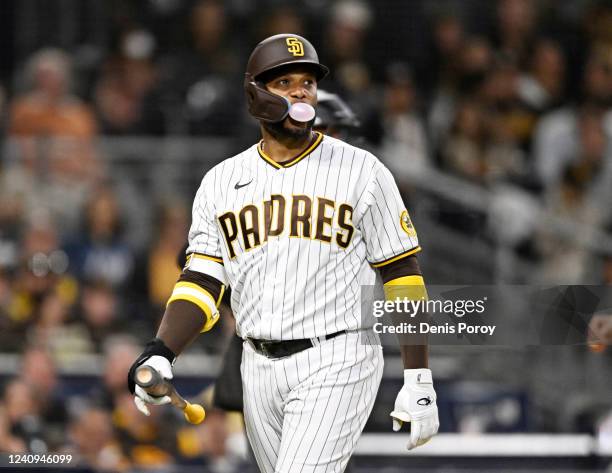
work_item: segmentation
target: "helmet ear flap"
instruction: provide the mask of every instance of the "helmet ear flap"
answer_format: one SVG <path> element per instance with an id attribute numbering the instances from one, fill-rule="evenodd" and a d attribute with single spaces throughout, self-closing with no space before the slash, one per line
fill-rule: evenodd
<path id="1" fill-rule="evenodd" d="M 256 86 L 255 81 L 255 80 L 251 74 L 247 72 L 245 75 L 243 84 L 247 97 L 250 106 L 250 102 L 255 98 L 254 94 L 254 90 L 252 90 L 253 86 Z"/>
<path id="2" fill-rule="evenodd" d="M 250 73 L 245 74 L 244 87 L 248 102 L 249 112 L 257 119 L 265 122 L 274 123 L 283 121 L 287 116 L 289 112 L 290 102 L 285 98 L 268 91 L 256 82 Z"/>

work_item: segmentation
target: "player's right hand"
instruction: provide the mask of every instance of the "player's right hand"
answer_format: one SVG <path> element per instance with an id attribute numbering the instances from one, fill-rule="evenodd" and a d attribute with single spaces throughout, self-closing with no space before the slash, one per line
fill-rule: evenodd
<path id="1" fill-rule="evenodd" d="M 146 404 L 161 405 L 172 402 L 169 396 L 156 397 L 149 394 L 142 388 L 135 383 L 135 373 L 137 368 L 143 365 L 149 366 L 157 371 L 165 379 L 169 380 L 173 378 L 172 368 L 172 364 L 176 358 L 173 352 L 159 339 L 154 339 L 148 343 L 144 351 L 131 367 L 128 373 L 128 388 L 134 396 L 134 402 L 139 411 L 148 416 L 151 414 Z"/>
<path id="2" fill-rule="evenodd" d="M 436 395 L 433 385 L 431 370 L 423 368 L 424 369 L 404 369 L 404 385 L 397 396 L 394 408 L 390 415 L 393 419 L 393 431 L 399 431 L 404 423 L 410 423 L 410 439 L 406 448 L 410 450 L 426 443 L 437 433 L 439 426 L 438 411 L 436 401 Z"/>

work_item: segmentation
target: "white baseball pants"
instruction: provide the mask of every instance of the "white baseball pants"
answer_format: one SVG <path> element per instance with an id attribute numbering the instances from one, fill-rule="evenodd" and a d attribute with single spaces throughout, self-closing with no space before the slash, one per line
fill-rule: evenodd
<path id="1" fill-rule="evenodd" d="M 318 345 L 285 358 L 270 359 L 256 352 L 249 343 L 245 341 L 241 368 L 244 391 L 244 410 L 247 433 L 259 467 L 262 473 L 339 473 L 344 470 L 372 409 L 383 372 L 383 354 L 377 336 L 371 329 L 358 332 L 350 332 L 322 342 Z"/>

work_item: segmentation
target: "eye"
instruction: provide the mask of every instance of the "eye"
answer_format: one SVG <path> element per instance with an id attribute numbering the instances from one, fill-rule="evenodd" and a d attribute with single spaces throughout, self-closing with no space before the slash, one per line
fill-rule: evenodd
<path id="1" fill-rule="evenodd" d="M 287 79 L 281 79 L 278 81 L 278 85 L 285 87 L 289 85 L 289 80 Z"/>

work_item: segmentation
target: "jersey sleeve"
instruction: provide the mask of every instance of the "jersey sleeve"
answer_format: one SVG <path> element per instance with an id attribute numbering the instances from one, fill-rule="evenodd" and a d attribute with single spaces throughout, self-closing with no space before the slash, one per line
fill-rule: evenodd
<path id="1" fill-rule="evenodd" d="M 396 183 L 390 171 L 380 162 L 373 171 L 373 175 L 365 191 L 364 197 L 365 207 L 359 224 L 366 246 L 366 256 L 369 263 L 374 267 L 382 267 L 418 252 L 420 248 L 417 235 Z"/>
<path id="2" fill-rule="evenodd" d="M 218 263 L 222 263 L 221 242 L 218 228 L 215 221 L 215 212 L 214 203 L 207 190 L 208 182 L 207 175 L 203 180 L 195 196 L 192 209 L 192 221 L 188 236 L 187 259 L 187 266 L 196 255 L 199 259 L 207 259 Z"/>

